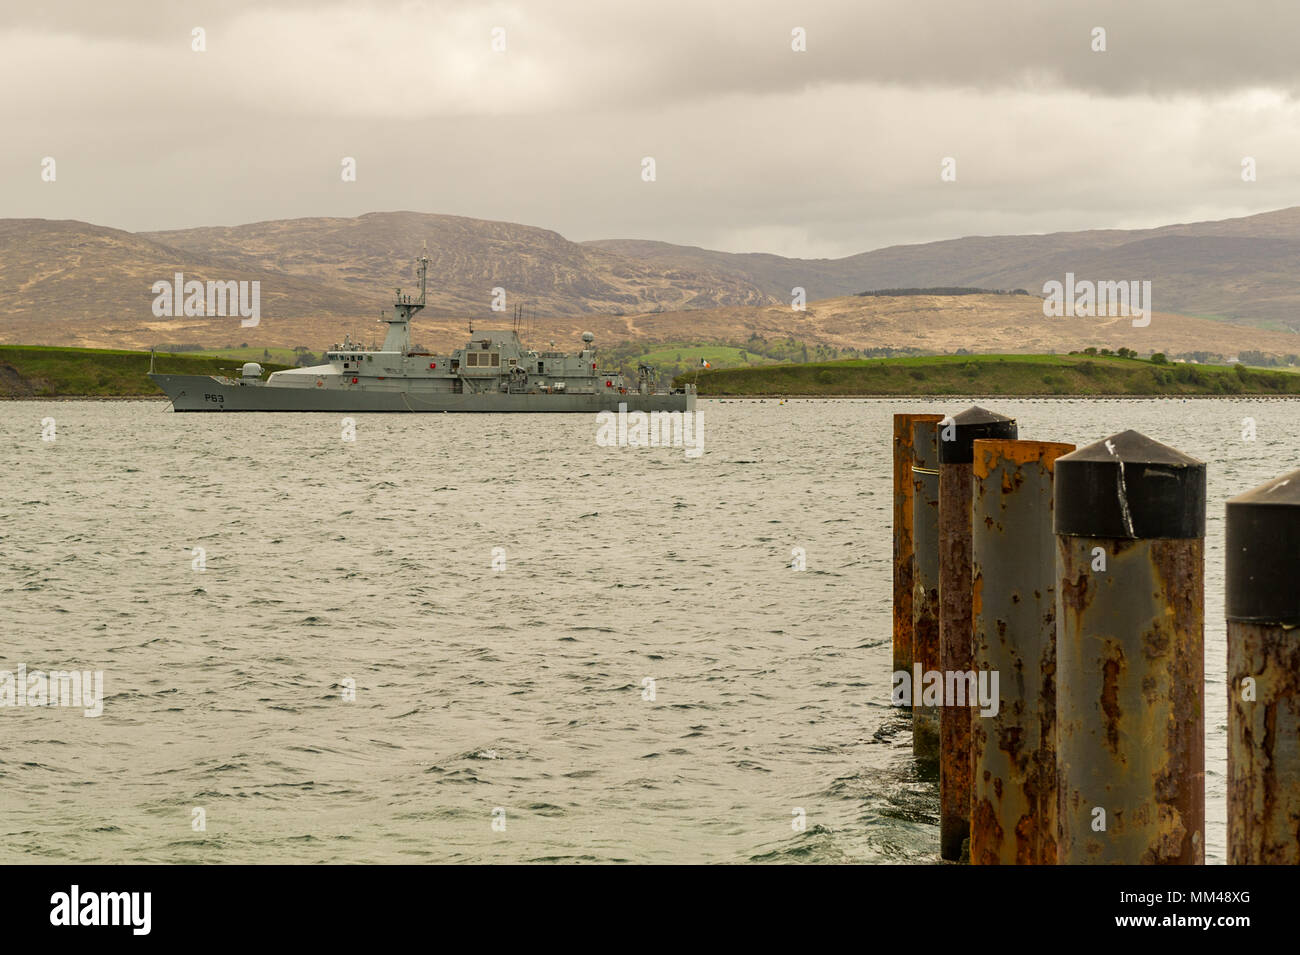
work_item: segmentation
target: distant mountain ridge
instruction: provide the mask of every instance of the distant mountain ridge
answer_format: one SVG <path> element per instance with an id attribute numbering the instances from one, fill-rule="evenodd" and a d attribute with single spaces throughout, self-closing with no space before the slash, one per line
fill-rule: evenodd
<path id="1" fill-rule="evenodd" d="M 638 312 L 657 308 L 699 308 L 727 305 L 769 304 L 771 300 L 743 279 L 731 279 L 702 268 L 649 266 L 601 249 L 569 241 L 554 231 L 518 224 L 413 212 L 369 213 L 358 217 L 280 220 L 233 227 L 211 227 L 140 234 L 154 241 L 217 261 L 229 262 L 248 269 L 305 276 L 349 288 L 352 300 L 378 295 L 387 285 L 409 283 L 410 262 L 427 242 L 432 284 L 429 314 L 490 314 L 493 288 L 505 288 L 508 304 L 521 303 L 548 315 L 581 312 Z"/>
<path id="2" fill-rule="evenodd" d="M 136 233 L 70 220 L 0 219 L 0 328 L 8 340 L 26 340 L 21 333 L 53 323 L 95 324 L 108 342 L 127 325 L 152 324 L 152 284 L 181 272 L 187 279 L 260 281 L 263 314 L 282 322 L 367 320 L 389 304 L 394 287 L 412 287 L 415 261 L 426 241 L 431 262 L 427 316 L 500 318 L 492 309 L 494 288 L 504 288 L 508 311 L 518 302 L 539 314 L 609 313 L 615 314 L 724 305 L 765 305 L 773 301 L 747 282 L 688 268 L 664 269 L 568 241 L 553 231 L 521 225 L 398 211 L 349 218 L 294 219 L 237 226 Z"/>
<path id="3" fill-rule="evenodd" d="M 413 289 L 415 259 L 426 242 L 431 262 L 428 306 L 416 322 L 429 343 L 455 344 L 474 321 L 479 327 L 507 324 L 516 303 L 538 317 L 539 335 L 558 338 L 590 327 L 606 341 L 683 340 L 743 341 L 755 332 L 841 346 L 1018 351 L 1031 347 L 1124 346 L 1147 350 L 1212 340 L 1204 349 L 1227 354 L 1239 347 L 1281 354 L 1300 352 L 1300 342 L 1277 330 L 1300 330 L 1300 207 L 1243 218 L 1134 231 L 1108 230 L 1041 235 L 974 237 L 887 248 L 838 259 L 796 259 L 763 253 L 729 253 L 644 240 L 571 241 L 551 230 L 516 224 L 411 212 L 372 213 L 352 218 L 301 218 L 244 225 L 135 233 L 71 220 L 0 219 L 0 342 L 136 348 L 162 342 L 322 347 L 349 332 L 368 338 L 396 288 Z M 1178 312 L 1255 324 L 1258 329 L 1185 319 L 1138 338 L 1115 322 L 1044 323 L 1036 297 L 1045 282 L 1068 273 L 1091 280 L 1149 279 L 1157 316 Z M 258 281 L 261 289 L 261 324 L 254 329 L 224 317 L 155 317 L 151 285 L 178 273 L 200 281 Z M 1018 303 L 982 295 L 934 295 L 934 290 L 1027 289 Z M 792 288 L 804 288 L 809 311 L 791 310 Z M 881 289 L 911 292 L 906 299 L 855 296 Z M 504 289 L 506 311 L 492 311 L 494 289 Z M 812 316 L 835 316 L 830 325 Z"/>
<path id="4" fill-rule="evenodd" d="M 645 240 L 598 240 L 588 244 L 660 267 L 702 268 L 748 281 L 775 299 L 789 301 L 793 286 L 805 287 L 809 301 L 883 288 L 962 286 L 1008 289 L 1023 288 L 1037 295 L 1048 280 L 1062 280 L 1067 272 L 1093 280 L 1151 280 L 1156 310 L 1221 319 L 1300 332 L 1300 206 L 1239 218 L 1172 225 L 1142 230 L 1097 230 L 1040 235 L 976 236 L 912 245 L 894 246 L 837 259 L 791 259 L 778 256 L 720 252 Z"/>

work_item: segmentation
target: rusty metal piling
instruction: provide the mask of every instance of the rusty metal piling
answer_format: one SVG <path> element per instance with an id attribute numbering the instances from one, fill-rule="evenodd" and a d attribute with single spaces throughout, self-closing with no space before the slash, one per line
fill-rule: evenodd
<path id="1" fill-rule="evenodd" d="M 1052 519 L 1054 465 L 1057 458 L 1076 449 L 1072 444 L 1019 440 L 976 440 L 973 444 L 972 581 L 973 662 L 981 687 L 990 687 L 994 698 L 972 713 L 972 755 L 973 783 L 969 858 L 973 864 L 1056 864 L 1055 662 L 1055 542 Z"/>
<path id="2" fill-rule="evenodd" d="M 941 670 L 939 631 L 939 465 L 938 456 L 939 416 L 923 416 L 912 423 L 913 476 L 913 671 L 922 673 Z M 920 762 L 935 768 L 939 760 L 939 705 L 925 703 L 913 688 L 913 755 Z"/>
<path id="3" fill-rule="evenodd" d="M 972 784 L 970 707 L 949 698 L 960 675 L 972 671 L 971 563 L 973 442 L 978 438 L 1017 438 L 1016 420 L 975 406 L 939 423 L 939 512 L 940 650 L 944 697 L 940 712 L 940 855 L 945 860 L 959 860 L 969 832 Z"/>
<path id="4" fill-rule="evenodd" d="M 1300 469 L 1268 482 L 1226 502 L 1226 580 L 1228 727 L 1228 860 L 1230 864 L 1300 864 L 1300 482 L 1300 480 Z"/>
<path id="5" fill-rule="evenodd" d="M 1204 597 L 1205 464 L 1133 431 L 1125 431 L 1056 460 L 1054 522 L 1057 539 L 1057 755 L 1059 771 L 1059 864 L 1199 864 L 1204 862 Z"/>
<path id="6" fill-rule="evenodd" d="M 893 416 L 894 519 L 893 553 L 893 671 L 911 674 L 914 656 L 913 642 L 914 552 L 913 534 L 914 464 L 914 423 L 920 420 L 939 421 L 943 416 L 935 414 L 898 413 Z"/>

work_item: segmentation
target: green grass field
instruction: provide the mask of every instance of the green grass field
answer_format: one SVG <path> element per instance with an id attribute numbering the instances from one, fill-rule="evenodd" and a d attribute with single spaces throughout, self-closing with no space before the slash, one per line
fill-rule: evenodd
<path id="1" fill-rule="evenodd" d="M 0 397 L 65 397 L 76 396 L 99 397 L 156 396 L 163 394 L 147 376 L 150 361 L 149 352 L 34 346 L 0 345 Z M 185 374 L 237 374 L 242 361 L 212 356 L 156 354 L 155 371 Z M 287 366 L 279 364 L 261 363 L 270 372 Z"/>
<path id="2" fill-rule="evenodd" d="M 1300 395 L 1300 373 L 1233 366 L 1162 364 L 1143 359 L 1099 356 L 989 355 L 856 359 L 796 364 L 746 364 L 702 370 L 697 368 L 700 355 L 717 365 L 743 361 L 740 348 L 720 345 L 684 346 L 669 345 L 644 354 L 648 361 L 691 363 L 692 367 L 677 376 L 676 383 L 695 382 L 703 395 L 736 396 L 808 395 L 817 396 L 994 394 L 999 395 Z M 149 353 L 137 351 L 0 345 L 0 397 L 108 397 L 153 396 L 161 393 L 147 377 Z M 260 349 L 237 349 L 247 355 L 157 354 L 156 368 L 159 372 L 234 375 L 244 360 L 258 360 L 269 373 L 287 365 L 262 361 Z M 745 354 L 750 362 L 771 361 L 750 353 Z"/>
<path id="3" fill-rule="evenodd" d="M 741 396 L 809 395 L 813 396 L 993 394 L 998 395 L 1175 395 L 1300 394 L 1300 375 L 1286 371 L 1189 364 L 1160 364 L 1144 359 L 1078 355 L 972 355 L 853 360 L 711 370 L 677 377 L 678 384 L 694 380 L 701 395 Z"/>

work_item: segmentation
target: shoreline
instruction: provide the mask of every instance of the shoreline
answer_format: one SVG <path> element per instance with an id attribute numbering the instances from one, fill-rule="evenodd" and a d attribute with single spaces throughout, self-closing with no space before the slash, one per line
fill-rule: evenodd
<path id="1" fill-rule="evenodd" d="M 972 392 L 936 394 L 863 394 L 841 395 L 779 394 L 765 395 L 697 395 L 697 401 L 712 400 L 742 401 L 793 400 L 821 400 L 825 401 L 870 399 L 927 400 L 935 401 L 953 399 L 1005 400 L 1010 399 L 1103 400 L 1243 400 L 1254 399 L 1288 401 L 1300 400 L 1300 394 L 1243 393 L 1239 394 L 1208 394 L 1204 393 L 1182 394 L 1159 393 L 1145 394 L 1091 394 L 1083 393 L 1069 394 L 1047 393 L 981 393 Z"/>
<path id="2" fill-rule="evenodd" d="M 849 400 L 913 400 L 940 401 L 953 399 L 994 400 L 1018 399 L 1139 401 L 1150 400 L 1203 400 L 1238 401 L 1247 400 L 1292 401 L 1300 400 L 1300 394 L 1243 393 L 1239 394 L 1208 394 L 1204 393 L 1182 394 L 1155 393 L 1149 394 L 1120 394 L 992 393 L 965 393 L 921 394 L 843 394 L 837 395 L 791 394 L 735 395 L 698 395 L 696 401 L 741 401 L 800 400 L 836 401 Z M 105 402 L 138 401 L 165 402 L 170 401 L 165 394 L 153 395 L 73 395 L 37 396 L 0 395 L 0 401 L 21 402 Z"/>
<path id="3" fill-rule="evenodd" d="M 46 396 L 0 395 L 0 401 L 102 401 L 106 402 L 121 401 L 169 401 L 165 393 L 157 395 L 68 395 Z"/>

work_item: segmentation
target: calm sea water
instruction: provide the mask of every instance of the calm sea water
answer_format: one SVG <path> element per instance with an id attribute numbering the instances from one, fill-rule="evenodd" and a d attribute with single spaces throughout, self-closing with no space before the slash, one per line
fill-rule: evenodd
<path id="1" fill-rule="evenodd" d="M 961 411 L 970 401 L 703 401 L 706 454 L 691 461 L 678 449 L 597 448 L 592 416 L 357 416 L 356 443 L 342 442 L 340 418 L 326 415 L 174 415 L 164 403 L 13 402 L 0 405 L 6 469 L 0 516 L 0 612 L 5 622 L 0 668 L 103 670 L 104 715 L 54 708 L 0 708 L 0 861 L 138 862 L 553 861 L 716 862 L 924 862 L 937 860 L 937 782 L 919 776 L 910 756 L 910 723 L 889 705 L 891 565 L 891 414 L 901 410 Z M 1019 417 L 1022 437 L 1087 443 L 1130 426 L 1210 463 L 1206 577 L 1208 859 L 1223 862 L 1225 743 L 1222 501 L 1298 464 L 1294 403 L 1263 401 L 986 400 L 980 403 Z M 1242 441 L 1242 418 L 1257 420 L 1258 440 Z M 806 548 L 807 570 L 790 569 L 793 547 Z M 44 417 L 55 418 L 56 441 L 40 440 Z M 806 812 L 806 830 L 791 828 L 796 809 Z"/>

